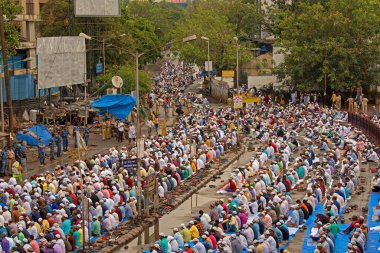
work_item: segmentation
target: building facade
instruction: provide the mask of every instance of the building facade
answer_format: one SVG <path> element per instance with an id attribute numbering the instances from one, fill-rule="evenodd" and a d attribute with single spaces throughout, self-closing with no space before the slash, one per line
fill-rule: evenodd
<path id="1" fill-rule="evenodd" d="M 16 3 L 22 6 L 23 10 L 22 14 L 17 16 L 15 20 L 19 27 L 20 38 L 20 42 L 16 50 L 16 54 L 12 56 L 8 55 L 8 65 L 11 72 L 11 78 L 10 78 L 12 97 L 13 100 L 19 100 L 32 98 L 37 96 L 38 92 L 35 81 L 37 78 L 37 69 L 38 61 L 36 55 L 36 42 L 39 35 L 39 24 L 41 21 L 40 13 L 43 6 L 49 0 L 15 0 Z M 5 93 L 4 95 L 4 101 L 5 99 Z M 4 76 L 2 72 L 2 77 Z M 4 79 L 2 78 L 4 84 Z"/>

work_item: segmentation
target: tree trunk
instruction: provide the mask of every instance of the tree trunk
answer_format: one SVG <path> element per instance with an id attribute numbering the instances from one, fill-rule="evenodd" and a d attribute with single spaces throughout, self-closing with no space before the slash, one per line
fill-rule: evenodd
<path id="1" fill-rule="evenodd" d="M 3 11 L 1 7 L 0 9 L 0 38 L 2 55 L 4 68 L 5 86 L 8 109 L 9 127 L 8 126 L 9 133 L 12 133 L 13 129 L 13 124 L 15 120 L 13 113 L 12 95 L 11 94 L 10 80 L 8 62 L 6 48 L 5 34 L 4 27 L 4 22 Z"/>

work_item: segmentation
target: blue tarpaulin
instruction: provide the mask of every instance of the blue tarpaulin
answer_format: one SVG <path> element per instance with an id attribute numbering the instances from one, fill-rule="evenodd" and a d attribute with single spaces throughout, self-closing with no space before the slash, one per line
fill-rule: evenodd
<path id="1" fill-rule="evenodd" d="M 26 132 L 22 131 L 18 132 L 16 135 L 16 139 L 19 141 L 26 141 L 27 144 L 33 146 L 37 146 L 38 144 L 38 138 L 42 138 L 42 141 L 46 147 L 49 143 L 49 139 L 50 140 L 52 136 L 50 132 L 46 126 L 42 125 L 37 125 L 30 128 L 28 128 Z"/>
<path id="2" fill-rule="evenodd" d="M 98 100 L 92 103 L 91 106 L 98 109 L 102 112 L 108 112 L 118 119 L 121 120 L 125 120 L 131 112 L 133 108 L 136 103 L 136 99 L 133 97 L 129 95 L 104 95 Z"/>
<path id="3" fill-rule="evenodd" d="M 316 209 L 313 213 L 309 218 L 306 224 L 307 226 L 306 234 L 304 238 L 304 242 L 301 251 L 303 253 L 313 253 L 316 247 L 316 243 L 310 239 L 311 231 L 314 226 L 315 226 L 316 214 L 319 213 L 325 213 L 324 209 L 322 204 L 319 204 Z M 344 230 L 350 225 L 348 224 L 338 224 L 340 231 L 336 236 L 335 241 L 334 253 L 345 253 L 347 250 L 347 246 L 349 242 L 349 239 L 350 235 L 347 235 L 343 233 L 343 229 Z M 342 208 L 340 211 L 339 218 L 344 212 L 345 208 Z"/>
<path id="4" fill-rule="evenodd" d="M 367 224 L 369 229 L 368 236 L 366 252 L 368 253 L 372 253 L 379 252 L 380 246 L 380 232 L 377 230 L 373 230 L 372 228 L 380 226 L 380 222 L 378 221 L 373 220 L 374 213 L 375 211 L 374 209 L 378 203 L 380 198 L 380 193 L 373 193 L 371 194 L 370 195 L 370 199 L 368 205 L 368 211 Z"/>

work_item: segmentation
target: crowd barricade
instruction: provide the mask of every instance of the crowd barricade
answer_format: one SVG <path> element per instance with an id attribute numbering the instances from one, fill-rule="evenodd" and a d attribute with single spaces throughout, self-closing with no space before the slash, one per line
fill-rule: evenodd
<path id="1" fill-rule="evenodd" d="M 360 129 L 370 140 L 378 145 L 380 145 L 380 126 L 379 126 L 375 123 L 368 117 L 353 113 L 348 113 L 348 122 L 355 127 Z"/>

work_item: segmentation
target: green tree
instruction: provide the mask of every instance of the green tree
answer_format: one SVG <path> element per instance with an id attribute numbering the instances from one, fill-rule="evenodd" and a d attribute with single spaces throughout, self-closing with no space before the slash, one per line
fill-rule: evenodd
<path id="1" fill-rule="evenodd" d="M 153 22 L 148 20 L 145 18 L 138 18 L 133 20 L 129 19 L 125 21 L 125 26 L 129 34 L 133 40 L 134 52 L 146 53 L 140 60 L 141 63 L 146 63 L 152 60 L 154 60 L 160 56 L 160 51 L 159 44 L 160 46 L 160 41 L 155 31 L 155 27 Z"/>
<path id="2" fill-rule="evenodd" d="M 276 71 L 279 77 L 296 89 L 319 91 L 323 94 L 326 85 L 327 89 L 342 90 L 353 89 L 361 83 L 364 88 L 379 81 L 379 72 L 373 70 L 380 58 L 379 48 L 380 44 L 379 34 L 380 18 L 380 2 L 375 0 L 360 0 L 354 1 L 332 0 L 326 3 L 319 1 L 315 3 L 304 2 L 297 4 L 297 12 L 289 12 L 287 16 L 279 22 L 280 37 L 279 44 L 285 48 L 285 60 Z"/>
<path id="3" fill-rule="evenodd" d="M 20 5 L 16 4 L 14 0 L 0 0 L 0 8 L 2 9 L 2 13 L 4 18 L 4 26 L 6 45 L 7 54 L 12 55 L 15 53 L 15 50 L 19 44 L 20 34 L 18 30 L 19 28 L 19 24 L 13 21 L 16 17 L 18 15 L 22 13 L 22 8 Z"/>
<path id="4" fill-rule="evenodd" d="M 150 20 L 143 16 L 132 15 L 129 8 L 122 7 L 122 13 L 121 17 L 106 17 L 102 18 L 86 17 L 74 17 L 72 6 L 65 0 L 50 1 L 42 8 L 41 15 L 43 21 L 41 24 L 41 34 L 43 37 L 54 36 L 76 36 L 82 32 L 87 34 L 97 39 L 87 43 L 88 55 L 89 66 L 93 66 L 102 55 L 101 49 L 103 44 L 97 40 L 106 40 L 106 44 L 111 44 L 124 49 L 119 51 L 113 47 L 106 47 L 106 53 L 107 65 L 123 65 L 131 61 L 131 57 L 125 52 L 144 52 L 152 50 L 140 60 L 144 63 L 156 58 L 159 56 L 159 52 L 156 48 L 160 43 L 157 35 L 154 21 Z M 131 6 L 137 5 L 132 2 Z M 153 6 L 153 3 L 146 3 Z M 125 35 L 120 37 L 123 33 Z"/>
<path id="5" fill-rule="evenodd" d="M 213 61 L 214 68 L 218 71 L 229 69 L 234 69 L 236 66 L 236 43 L 233 38 L 238 35 L 238 24 L 229 21 L 229 18 L 227 14 L 230 7 L 225 7 L 221 8 L 217 0 L 209 2 L 205 0 L 201 0 L 188 9 L 187 12 L 183 18 L 177 22 L 176 28 L 172 31 L 172 40 L 178 40 L 194 34 L 199 38 L 202 36 L 208 37 L 210 45 L 210 60 Z M 194 62 L 200 66 L 204 66 L 204 62 L 207 61 L 207 42 L 199 39 L 198 40 L 185 43 L 178 43 L 173 46 L 173 49 L 178 51 L 183 59 L 190 62 Z M 249 55 L 245 51 L 241 50 L 241 63 L 245 62 L 249 59 Z M 227 4 L 228 1 L 223 1 Z M 215 5 L 210 4 L 215 2 Z"/>
<path id="6" fill-rule="evenodd" d="M 78 18 L 74 17 L 72 4 L 70 6 L 70 1 L 64 0 L 56 0 L 52 1 L 48 1 L 41 10 L 41 19 L 43 20 L 40 25 L 40 32 L 42 37 L 68 36 L 77 36 L 80 32 L 84 32 L 83 18 Z"/>
<path id="7" fill-rule="evenodd" d="M 123 80 L 123 84 L 124 84 L 122 88 L 123 94 L 132 93 L 130 92 L 135 91 L 136 75 L 135 66 L 126 65 L 121 67 L 114 67 L 108 72 L 104 75 L 97 76 L 98 81 L 107 85 L 107 87 L 112 87 L 112 83 L 111 80 L 114 75 L 120 76 Z M 140 96 L 150 92 L 152 83 L 152 79 L 149 73 L 143 70 L 139 70 L 139 88 Z"/>
<path id="8" fill-rule="evenodd" d="M 145 18 L 154 24 L 155 32 L 159 38 L 161 44 L 168 42 L 170 33 L 172 29 L 174 29 L 176 22 L 182 18 L 185 12 L 185 9 L 181 8 L 174 4 L 163 1 L 157 3 L 153 3 L 149 1 L 131 1 L 128 5 L 127 12 L 129 19 L 133 20 L 141 18 Z"/>
<path id="9" fill-rule="evenodd" d="M 216 14 L 216 15 L 226 17 L 228 23 L 234 27 L 234 31 L 236 36 L 243 37 L 249 39 L 253 39 L 259 32 L 259 24 L 262 22 L 263 16 L 258 8 L 255 1 L 250 2 L 242 0 L 201 0 L 196 2 L 190 11 L 190 12 L 197 11 L 206 10 L 210 10 Z"/>

